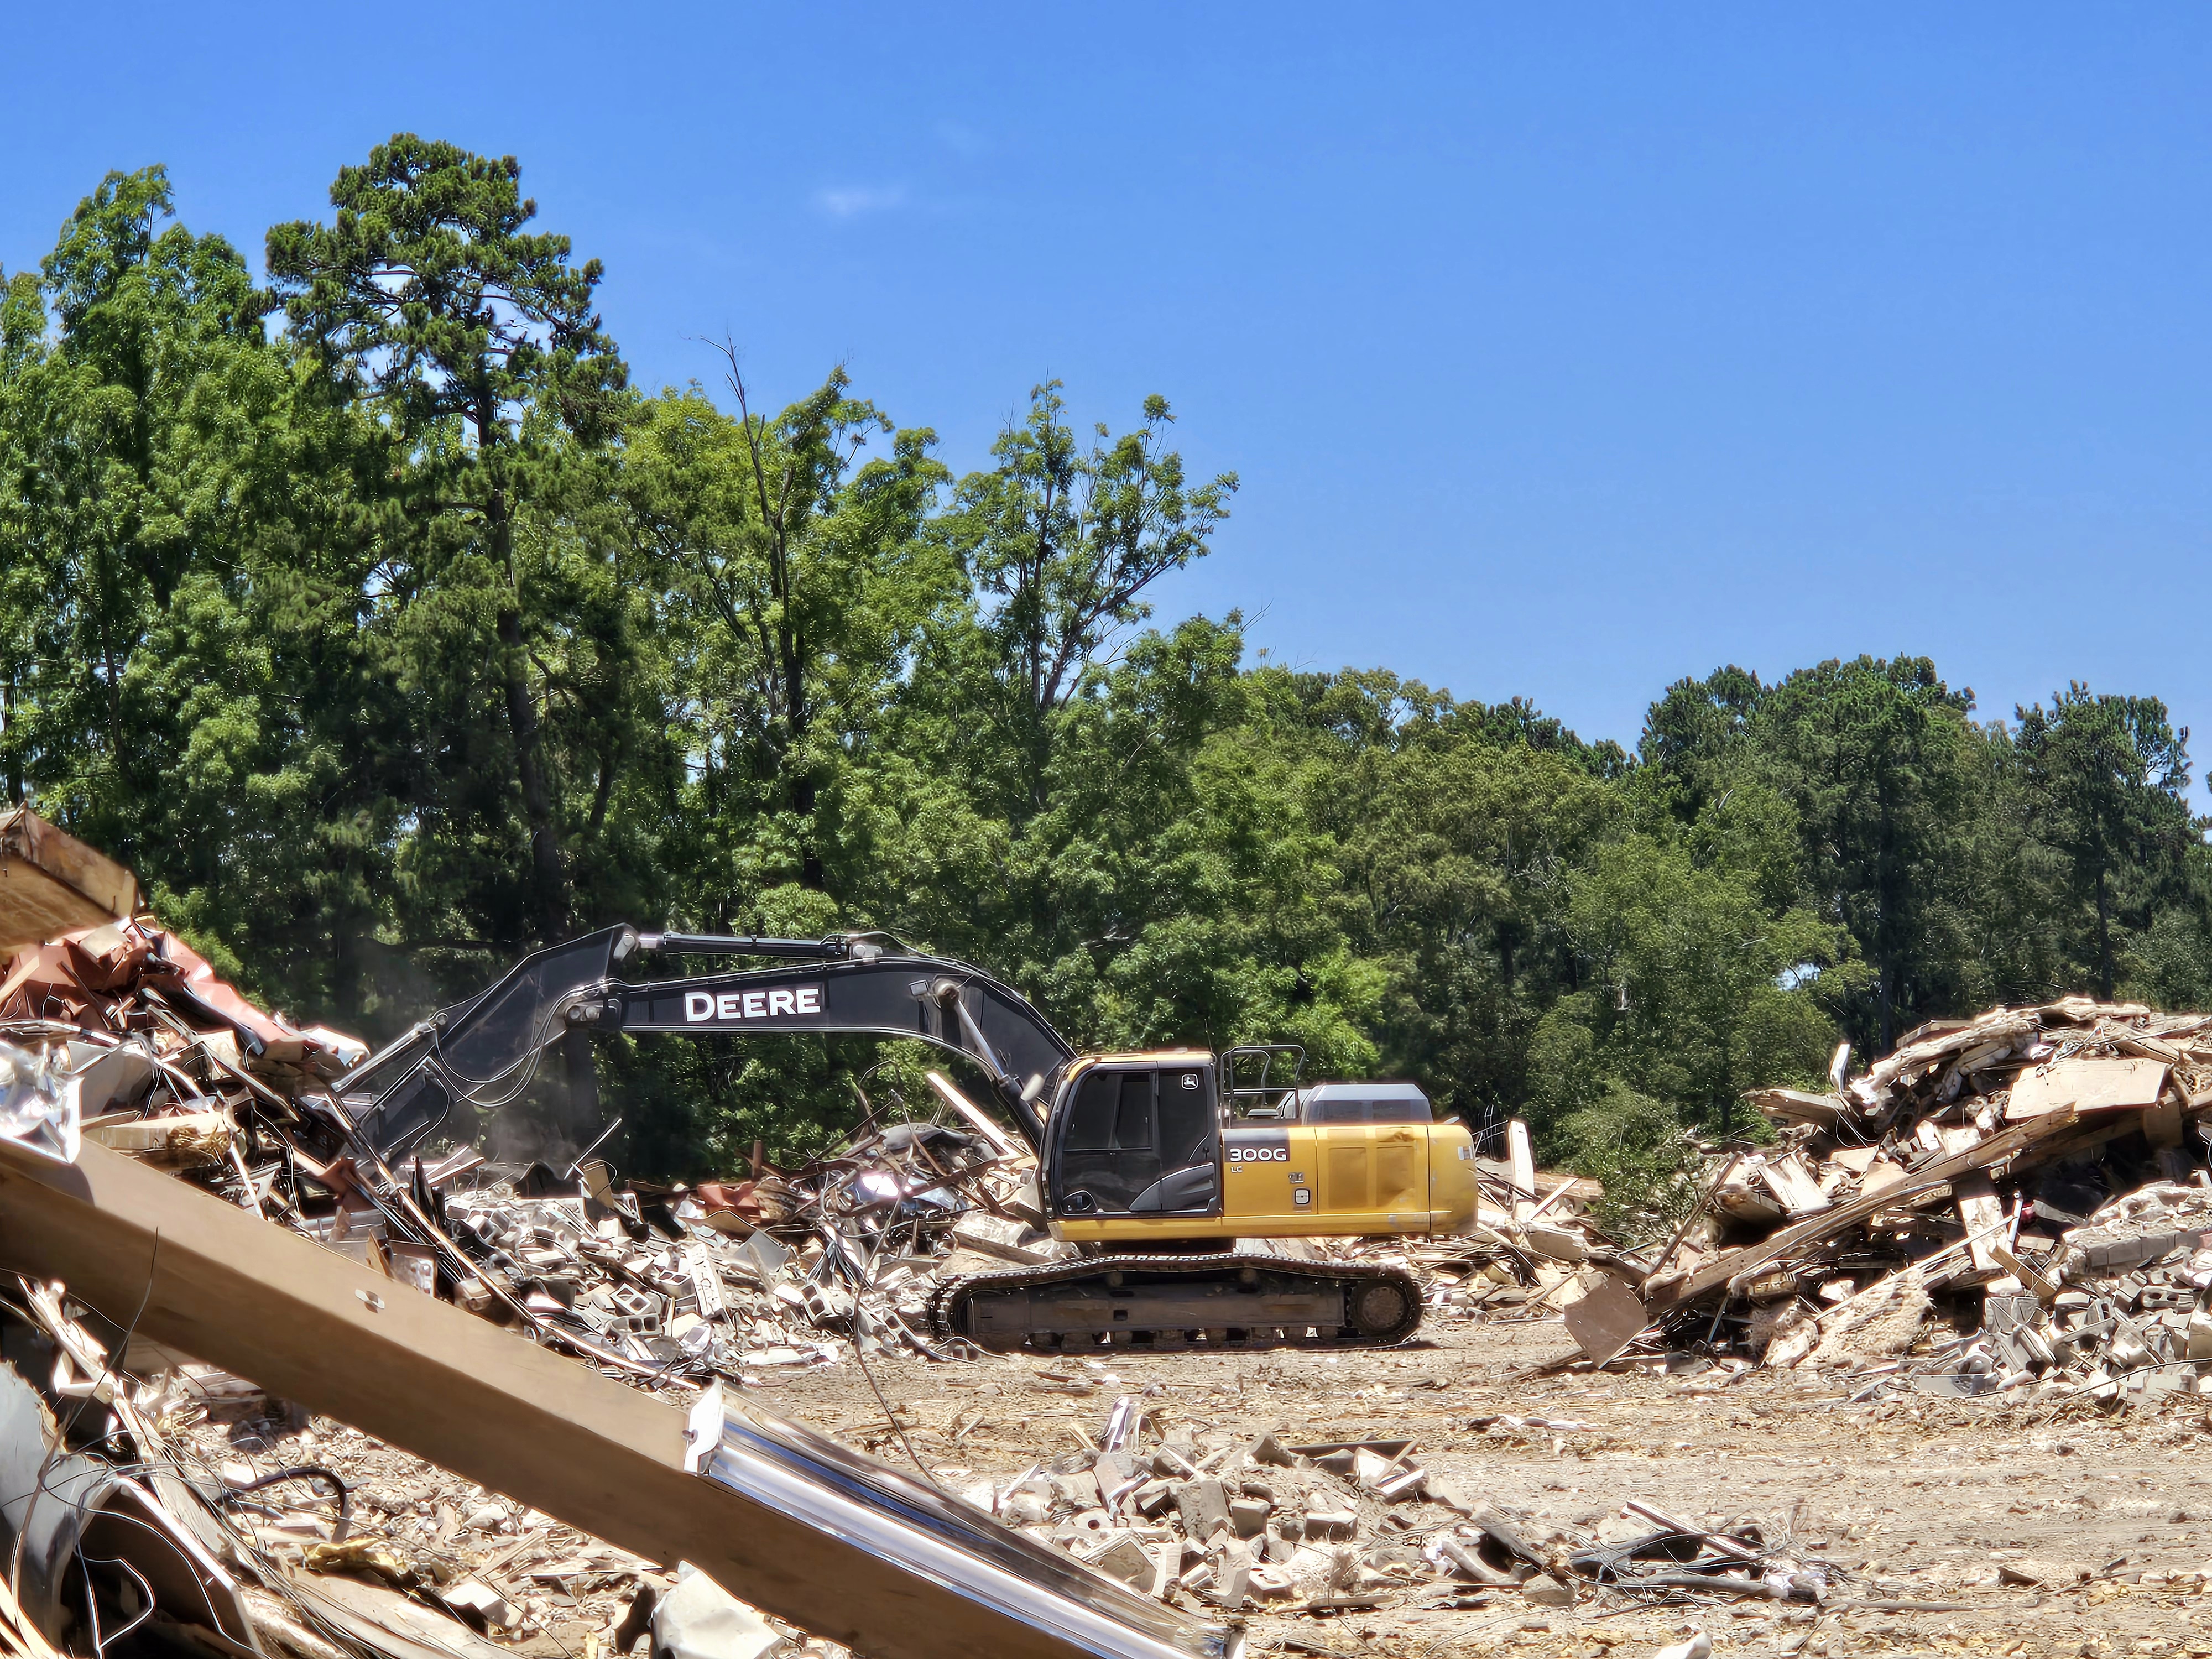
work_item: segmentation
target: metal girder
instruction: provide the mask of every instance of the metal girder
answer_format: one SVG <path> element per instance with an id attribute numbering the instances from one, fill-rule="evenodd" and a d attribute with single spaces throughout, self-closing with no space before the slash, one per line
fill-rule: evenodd
<path id="1" fill-rule="evenodd" d="M 689 1448 L 686 1413 L 103 1147 L 87 1142 L 75 1164 L 59 1164 L 0 1140 L 0 1267 L 67 1283 L 70 1294 L 124 1327 L 241 1376 L 639 1554 L 666 1564 L 689 1559 L 735 1595 L 871 1659 L 1237 1659 L 1240 1634 L 1167 1609 L 914 1479 L 738 1398 L 700 1400 L 703 1443 Z"/>

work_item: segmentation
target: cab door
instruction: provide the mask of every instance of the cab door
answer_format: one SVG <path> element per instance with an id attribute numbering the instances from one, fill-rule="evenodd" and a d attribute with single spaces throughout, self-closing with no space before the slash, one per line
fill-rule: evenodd
<path id="1" fill-rule="evenodd" d="M 1050 1183 L 1055 1212 L 1069 1218 L 1216 1215 L 1219 1209 L 1218 1109 L 1208 1066 L 1104 1062 L 1090 1068 L 1076 1082 L 1066 1113 L 1055 1112 L 1048 1142 Z"/>

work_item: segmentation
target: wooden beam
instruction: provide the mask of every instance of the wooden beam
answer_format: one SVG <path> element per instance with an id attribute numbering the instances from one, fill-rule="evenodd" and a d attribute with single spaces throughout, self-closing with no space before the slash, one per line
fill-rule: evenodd
<path id="1" fill-rule="evenodd" d="M 0 1267 L 66 1285 L 70 1295 L 140 1337 L 197 1356 L 656 1562 L 690 1560 L 733 1595 L 873 1659 L 960 1659 L 980 1653 L 1031 1659 L 1229 1659 L 1232 1635 L 1143 1597 L 924 1483 L 732 1395 L 692 1419 L 701 1440 L 688 1446 L 686 1412 L 592 1370 L 173 1178 L 88 1141 L 72 1166 L 0 1140 Z"/>
<path id="2" fill-rule="evenodd" d="M 1516 1221 L 1525 1221 L 1533 1216 L 1536 1190 L 1535 1172 L 1528 1127 L 1524 1121 L 1516 1118 L 1508 1123 L 1507 1137 L 1511 1183 L 1514 1188 L 1513 1212 Z"/>

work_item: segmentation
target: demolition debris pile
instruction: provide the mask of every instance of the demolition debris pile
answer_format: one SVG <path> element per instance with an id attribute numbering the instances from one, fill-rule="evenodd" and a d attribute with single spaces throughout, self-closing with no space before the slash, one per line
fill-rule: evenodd
<path id="1" fill-rule="evenodd" d="M 333 1423 L 312 1426 L 305 1414 L 235 1377 L 188 1361 L 136 1382 L 124 1367 L 155 1358 L 52 1285 L 12 1283 L 0 1314 L 9 1358 L 0 1364 L 0 1460 L 21 1483 L 2 1519 L 17 1569 L 0 1582 L 0 1650 L 21 1659 L 149 1650 L 126 1638 L 149 1625 L 153 1651 L 268 1656 L 268 1659 L 490 1659 L 519 1651 L 551 1659 L 594 1648 L 622 1652 L 649 1637 L 653 1652 L 677 1659 L 842 1659 L 844 1650 L 777 1626 L 689 1567 L 675 1573 Z"/>
<path id="2" fill-rule="evenodd" d="M 1778 1368 L 1844 1366 L 1901 1377 L 1924 1392 L 1967 1395 L 2009 1389 L 2101 1398 L 2205 1387 L 2212 1364 L 2212 1188 L 2191 1150 L 2212 1108 L 2212 1018 L 2075 998 L 1920 1027 L 1860 1078 L 1847 1078 L 1840 1053 L 1830 1093 L 1771 1088 L 1750 1097 L 1778 1130 L 1776 1147 L 1728 1157 L 1711 1177 L 1700 1208 L 1640 1285 L 1646 1310 L 1671 1334 L 1724 1340 Z"/>

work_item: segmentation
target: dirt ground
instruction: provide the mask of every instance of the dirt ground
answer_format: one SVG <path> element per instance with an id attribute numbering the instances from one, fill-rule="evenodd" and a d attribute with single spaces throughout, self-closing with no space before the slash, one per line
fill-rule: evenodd
<path id="1" fill-rule="evenodd" d="M 1212 1427 L 1252 1435 L 1278 1428 L 1285 1443 L 1413 1437 L 1418 1460 L 1476 1502 L 1528 1520 L 1530 1532 L 1594 1524 L 1631 1498 L 1714 1524 L 1748 1516 L 1850 1573 L 1820 1609 L 1765 1602 L 1651 1607 L 1601 1593 L 1571 1609 L 1543 1609 L 1506 1590 L 1473 1607 L 1423 1605 L 1471 1597 L 1425 1585 L 1389 1607 L 1321 1617 L 1250 1616 L 1251 1650 L 1391 1655 L 1649 1653 L 1703 1630 L 1718 1654 L 1936 1653 L 2212 1655 L 2212 1422 L 2201 1396 L 2111 1414 L 2084 1403 L 2057 1411 L 1917 1396 L 1853 1406 L 1834 1380 L 1759 1372 L 1668 1376 L 1648 1370 L 1513 1380 L 1569 1346 L 1557 1317 L 1517 1323 L 1434 1322 L 1415 1345 L 1382 1353 L 1124 1356 L 1087 1361 L 1012 1355 L 958 1366 L 872 1362 L 916 1455 L 947 1486 L 1017 1477 L 1038 1459 L 1075 1449 L 1120 1393 L 1147 1395 L 1162 1434 Z M 761 1402 L 885 1457 L 906 1458 L 857 1366 L 848 1364 L 758 1389 Z M 2087 1571 L 2089 1581 L 2063 1589 L 2000 1583 L 2002 1563 Z M 1425 1531 L 1454 1517 L 1419 1504 L 1407 1516 Z"/>
<path id="2" fill-rule="evenodd" d="M 2086 1403 L 2053 1409 L 1908 1395 L 1855 1405 L 1836 1378 L 1714 1370 L 1673 1376 L 1644 1368 L 1515 1380 L 1568 1346 L 1558 1318 L 1522 1322 L 1435 1321 L 1415 1344 L 1383 1352 L 1125 1355 L 1094 1359 L 1006 1355 L 956 1365 L 877 1358 L 871 1366 L 905 1434 L 894 1434 L 857 1364 L 775 1376 L 748 1397 L 893 1462 L 913 1456 L 949 1490 L 1013 1480 L 1036 1464 L 1091 1443 L 1118 1395 L 1146 1397 L 1147 1440 L 1275 1431 L 1285 1443 L 1412 1437 L 1417 1460 L 1475 1504 L 1512 1516 L 1539 1540 L 1554 1528 L 1590 1529 L 1632 1498 L 1712 1525 L 1757 1516 L 1765 1535 L 1845 1570 L 1819 1608 L 1765 1601 L 1656 1606 L 1586 1587 L 1574 1608 L 1540 1607 L 1515 1591 L 1425 1583 L 1394 1590 L 1387 1605 L 1324 1615 L 1249 1614 L 1249 1651 L 1322 1655 L 1647 1655 L 1704 1631 L 1717 1654 L 2212 1655 L 2212 1420 L 2200 1395 L 2112 1413 Z M 319 1420 L 317 1455 L 373 1484 L 415 1483 L 424 1516 L 390 1515 L 394 1535 L 447 1535 L 478 1494 L 441 1492 L 404 1455 Z M 619 1572 L 532 1601 L 546 1631 L 527 1650 L 577 1654 L 587 1631 L 612 1628 L 635 1578 Z M 1440 1507 L 1399 1504 L 1414 1541 L 1457 1518 Z M 295 1449 L 272 1441 L 245 1449 L 272 1460 Z M 2000 1582 L 2005 1565 L 2042 1586 Z M 562 1551 L 590 1546 L 562 1528 Z M 550 1518 L 517 1514 L 524 1530 Z"/>

